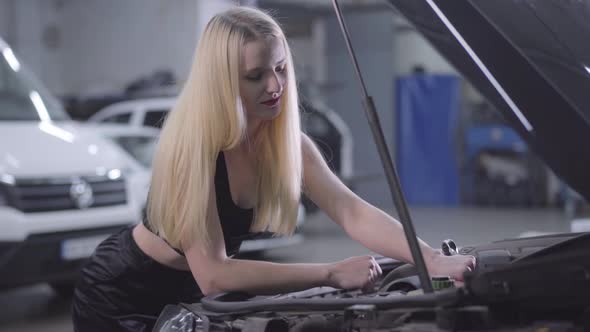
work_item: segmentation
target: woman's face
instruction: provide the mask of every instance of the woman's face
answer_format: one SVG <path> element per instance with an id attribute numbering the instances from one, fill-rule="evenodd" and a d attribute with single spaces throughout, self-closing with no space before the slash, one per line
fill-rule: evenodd
<path id="1" fill-rule="evenodd" d="M 286 53 L 281 38 L 270 37 L 255 40 L 245 44 L 242 49 L 240 68 L 240 93 L 247 117 L 250 121 L 255 120 L 268 120 L 272 119 L 278 115 L 280 111 L 279 107 L 284 88 L 287 81 L 286 66 Z"/>

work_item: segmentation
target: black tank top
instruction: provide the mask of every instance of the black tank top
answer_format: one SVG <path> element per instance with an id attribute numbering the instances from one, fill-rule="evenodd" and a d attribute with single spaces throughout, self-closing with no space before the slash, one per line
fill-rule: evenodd
<path id="1" fill-rule="evenodd" d="M 218 213 L 225 242 L 226 251 L 228 256 L 232 256 L 238 252 L 242 241 L 259 237 L 262 233 L 249 233 L 253 217 L 253 209 L 244 209 L 237 206 L 232 200 L 228 177 L 227 169 L 223 152 L 220 152 L 217 158 L 216 165 L 215 179 L 216 199 Z M 144 210 L 143 223 L 148 230 L 157 235 L 151 228 L 147 221 L 147 217 Z M 185 254 L 180 250 L 171 246 L 176 252 L 183 256 Z"/>

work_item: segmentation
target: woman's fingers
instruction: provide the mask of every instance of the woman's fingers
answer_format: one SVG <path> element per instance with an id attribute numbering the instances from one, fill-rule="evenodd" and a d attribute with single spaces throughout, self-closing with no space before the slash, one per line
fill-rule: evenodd
<path id="1" fill-rule="evenodd" d="M 373 289 L 374 285 L 382 274 L 382 269 L 372 256 L 364 256 L 352 257 L 336 264 L 335 264 L 331 274 L 335 284 L 340 288 L 351 289 L 359 289 L 368 290 Z"/>
<path id="2" fill-rule="evenodd" d="M 379 276 L 382 275 L 382 270 L 379 264 L 375 261 L 374 260 L 375 264 L 375 265 L 377 269 Z"/>
<path id="3" fill-rule="evenodd" d="M 477 262 L 475 256 L 471 256 L 471 265 L 472 271 L 475 267 Z"/>

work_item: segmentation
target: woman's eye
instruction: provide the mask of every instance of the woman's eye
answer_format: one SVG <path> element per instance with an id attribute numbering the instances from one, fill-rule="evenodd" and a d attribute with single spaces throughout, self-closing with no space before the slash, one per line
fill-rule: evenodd
<path id="1" fill-rule="evenodd" d="M 247 76 L 246 77 L 247 80 L 254 81 L 259 81 L 262 79 L 263 75 L 263 73 L 259 73 L 255 74 L 251 74 Z M 282 64 L 284 65 L 278 66 L 275 69 L 276 74 L 277 73 L 281 73 L 285 72 L 286 68 L 286 64 Z"/>
<path id="2" fill-rule="evenodd" d="M 262 77 L 261 73 L 256 75 L 248 76 L 246 78 L 251 81 L 259 81 Z"/>

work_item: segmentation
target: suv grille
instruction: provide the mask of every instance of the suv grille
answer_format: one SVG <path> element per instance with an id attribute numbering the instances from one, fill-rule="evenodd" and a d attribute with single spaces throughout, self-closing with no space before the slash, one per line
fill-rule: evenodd
<path id="1" fill-rule="evenodd" d="M 23 179 L 17 180 L 14 186 L 7 186 L 8 200 L 8 204 L 23 212 L 39 212 L 80 209 L 107 206 L 126 204 L 127 202 L 126 187 L 124 178 L 119 178 L 112 180 L 105 176 L 83 176 L 79 177 L 75 177 L 44 179 Z"/>

